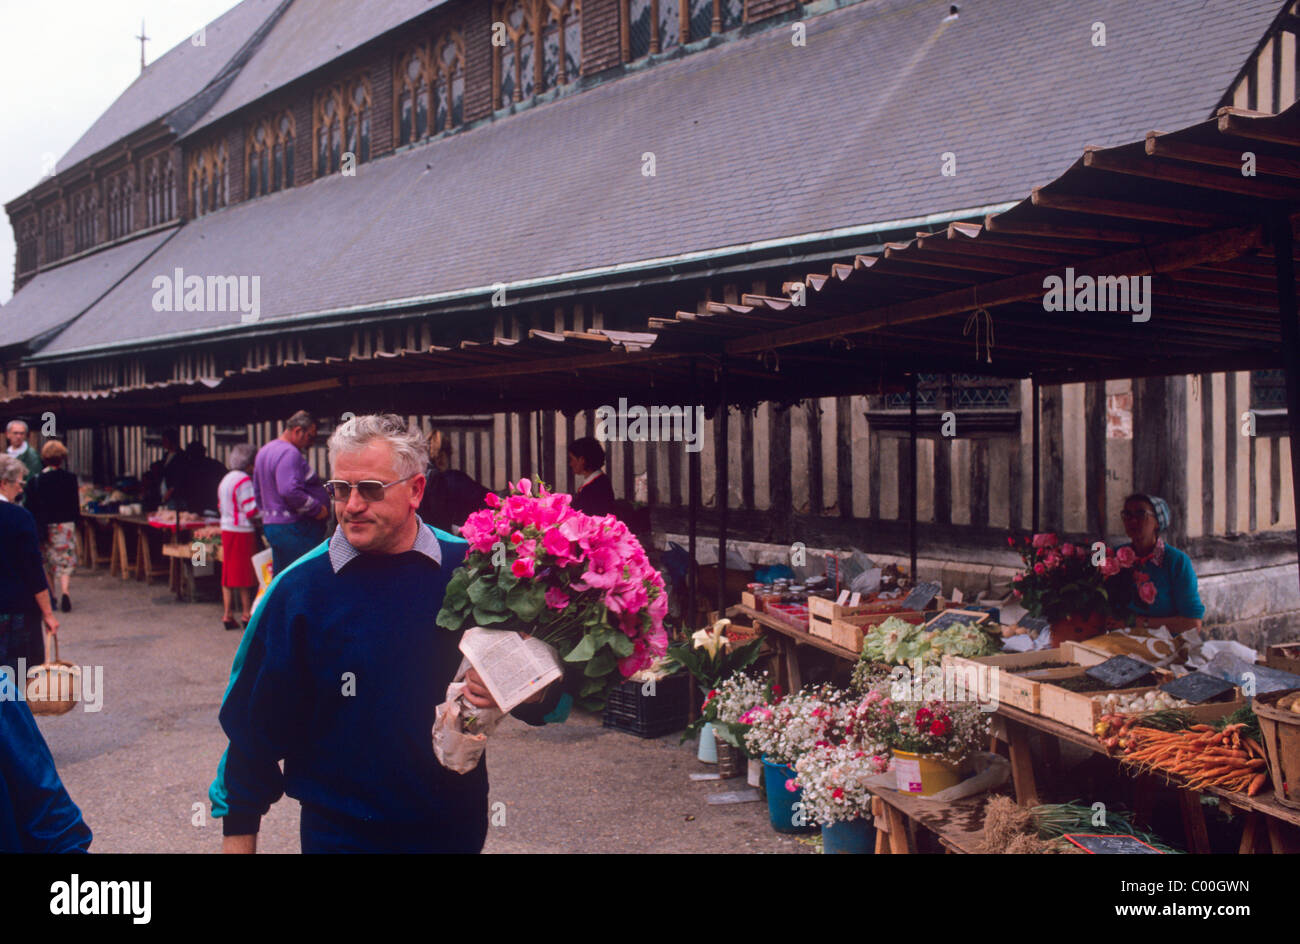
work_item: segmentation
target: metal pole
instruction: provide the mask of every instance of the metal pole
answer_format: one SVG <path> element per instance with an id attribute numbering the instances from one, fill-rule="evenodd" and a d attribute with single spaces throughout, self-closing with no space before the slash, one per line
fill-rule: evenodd
<path id="1" fill-rule="evenodd" d="M 910 566 L 909 575 L 914 584 L 917 582 L 917 498 L 918 481 L 917 456 L 917 373 L 910 373 L 909 378 L 909 474 L 910 481 L 909 516 L 909 534 Z"/>
<path id="2" fill-rule="evenodd" d="M 1032 532 L 1038 533 L 1040 525 L 1040 389 L 1037 377 L 1032 377 L 1032 384 Z"/>
<path id="3" fill-rule="evenodd" d="M 688 555 L 689 559 L 687 571 L 687 618 L 683 621 L 688 627 L 693 625 L 697 615 L 697 574 L 696 563 L 698 510 L 699 506 L 700 474 L 699 451 L 688 451 Z M 689 363 L 692 404 L 700 401 L 695 358 L 691 358 Z"/>
<path id="4" fill-rule="evenodd" d="M 720 363 L 718 400 L 719 406 L 719 428 L 721 437 L 720 466 L 717 482 L 717 504 L 719 511 L 717 610 L 720 618 L 726 609 L 727 534 L 729 503 L 729 414 L 727 396 L 727 386 L 728 374 L 725 354 Z"/>
<path id="5" fill-rule="evenodd" d="M 1290 451 L 1295 507 L 1300 510 L 1300 332 L 1297 325 L 1297 311 L 1293 241 L 1290 216 L 1285 214 L 1273 221 L 1273 241 L 1283 360 L 1286 380 L 1287 402 L 1287 417 L 1290 435 Z M 1300 558 L 1300 528 L 1297 528 L 1297 551 Z"/>

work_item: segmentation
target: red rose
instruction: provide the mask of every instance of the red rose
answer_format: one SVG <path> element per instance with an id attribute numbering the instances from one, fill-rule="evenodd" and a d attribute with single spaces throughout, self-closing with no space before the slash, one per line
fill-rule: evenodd
<path id="1" fill-rule="evenodd" d="M 938 737 L 947 733 L 949 729 L 949 725 L 946 720 L 940 719 L 932 722 L 929 729 L 931 735 Z"/>

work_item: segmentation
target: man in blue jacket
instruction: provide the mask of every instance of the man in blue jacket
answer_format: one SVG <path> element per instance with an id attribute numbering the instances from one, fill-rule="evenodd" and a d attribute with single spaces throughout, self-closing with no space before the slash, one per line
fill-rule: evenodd
<path id="1" fill-rule="evenodd" d="M 52 756 L 26 703 L 16 700 L 13 672 L 6 672 L 0 679 L 0 853 L 87 853 L 93 835 L 60 780 Z"/>
<path id="2" fill-rule="evenodd" d="M 480 852 L 489 822 L 486 762 L 465 776 L 440 767 L 433 752 L 431 734 L 436 711 L 460 665 L 459 636 L 435 625 L 448 580 L 467 553 L 466 542 L 424 525 L 416 513 L 424 488 L 427 453 L 423 435 L 393 414 L 354 417 L 339 427 L 328 442 L 333 477 L 327 486 L 340 522 L 334 536 L 279 573 L 255 609 L 236 656 L 220 719 L 230 742 L 210 791 L 214 816 L 223 818 L 223 850 L 232 853 L 254 853 L 261 816 L 285 793 L 300 800 L 302 852 Z M 535 726 L 560 703 L 562 685 L 554 685 L 512 713 Z M 479 707 L 496 706 L 476 673 L 468 673 L 468 698 Z"/>

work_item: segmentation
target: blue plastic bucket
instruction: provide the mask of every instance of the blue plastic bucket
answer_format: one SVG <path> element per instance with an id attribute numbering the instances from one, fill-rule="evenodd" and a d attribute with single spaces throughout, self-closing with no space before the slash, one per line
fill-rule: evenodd
<path id="1" fill-rule="evenodd" d="M 715 732 L 711 722 L 706 722 L 700 731 L 697 757 L 699 761 L 709 764 L 718 764 Z"/>
<path id="2" fill-rule="evenodd" d="M 786 782 L 795 778 L 795 771 L 788 765 L 774 764 L 764 756 L 763 760 L 765 781 L 770 821 L 773 829 L 782 833 L 808 833 L 816 831 L 816 826 L 802 809 L 802 790 L 790 791 L 786 789 Z M 801 822 L 807 825 L 796 825 Z"/>
<path id="3" fill-rule="evenodd" d="M 822 827 L 823 848 L 824 854 L 874 854 L 875 830 L 872 819 L 862 818 L 849 821 L 833 823 Z"/>

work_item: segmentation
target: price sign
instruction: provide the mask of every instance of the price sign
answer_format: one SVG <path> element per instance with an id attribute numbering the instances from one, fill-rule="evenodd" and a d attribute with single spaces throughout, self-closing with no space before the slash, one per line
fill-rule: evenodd
<path id="1" fill-rule="evenodd" d="M 1153 672 L 1153 668 L 1149 665 L 1126 655 L 1119 655 L 1086 669 L 1086 674 L 1111 688 L 1119 688 L 1130 687 Z"/>
<path id="2" fill-rule="evenodd" d="M 1062 837 L 1090 854 L 1162 854 L 1159 850 L 1133 836 L 1127 835 L 1081 834 L 1066 834 Z"/>
<path id="3" fill-rule="evenodd" d="M 1046 618 L 1026 616 L 1021 618 L 1017 625 L 1022 628 L 1035 635 L 1045 629 L 1050 628 L 1050 621 Z"/>
<path id="4" fill-rule="evenodd" d="M 903 609 L 911 611 L 923 611 L 940 591 L 941 587 L 938 582 L 924 582 L 916 585 L 906 597 L 903 603 Z"/>
<path id="5" fill-rule="evenodd" d="M 1194 672 L 1160 686 L 1160 690 L 1194 704 L 1206 702 L 1232 691 L 1234 687 L 1231 682 L 1203 672 Z"/>

